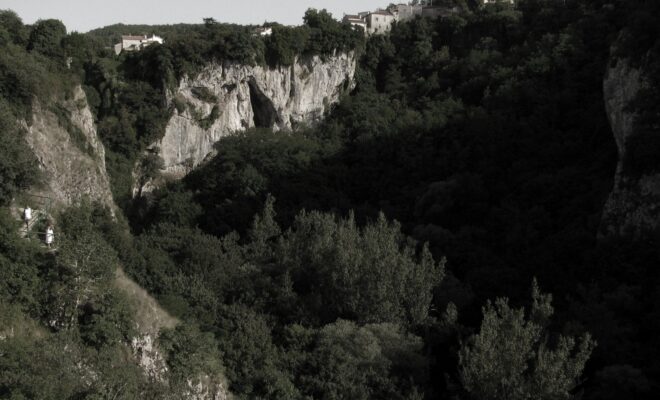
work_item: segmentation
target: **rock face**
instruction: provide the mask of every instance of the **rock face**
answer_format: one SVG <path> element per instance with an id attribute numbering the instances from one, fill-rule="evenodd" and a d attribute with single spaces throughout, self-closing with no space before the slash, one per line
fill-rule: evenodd
<path id="1" fill-rule="evenodd" d="M 640 69 L 632 67 L 627 60 L 619 59 L 616 64 L 610 67 L 604 81 L 604 98 L 607 112 L 619 152 L 619 159 L 615 179 L 615 186 L 604 208 L 601 229 L 602 233 L 606 235 L 613 234 L 617 235 L 630 234 L 634 236 L 660 227 L 660 174 L 656 173 L 639 176 L 631 176 L 625 169 L 624 161 L 627 156 L 628 144 L 630 139 L 635 133 L 636 113 L 628 108 L 629 103 L 634 99 L 645 84 L 643 73 Z"/>
<path id="2" fill-rule="evenodd" d="M 181 177 L 213 153 L 213 145 L 224 136 L 253 127 L 264 127 L 279 130 L 290 130 L 302 125 L 313 124 L 321 119 L 330 105 L 337 102 L 342 93 L 353 87 L 357 59 L 353 53 L 335 55 L 324 60 L 317 56 L 303 60 L 297 60 L 292 66 L 272 68 L 257 66 L 249 66 L 232 63 L 214 63 L 207 66 L 195 77 L 183 79 L 177 91 L 170 96 L 177 109 L 167 126 L 165 136 L 153 147 L 158 147 L 165 164 L 166 175 Z"/>
<path id="3" fill-rule="evenodd" d="M 105 150 L 97 134 L 93 116 L 89 108 L 84 91 L 79 87 L 75 87 L 72 99 L 53 106 L 46 107 L 35 102 L 31 124 L 26 124 L 27 133 L 26 140 L 39 161 L 39 167 L 43 171 L 44 181 L 43 186 L 32 191 L 36 194 L 48 197 L 57 204 L 66 206 L 77 202 L 85 197 L 103 204 L 114 210 L 114 204 L 105 165 Z"/>

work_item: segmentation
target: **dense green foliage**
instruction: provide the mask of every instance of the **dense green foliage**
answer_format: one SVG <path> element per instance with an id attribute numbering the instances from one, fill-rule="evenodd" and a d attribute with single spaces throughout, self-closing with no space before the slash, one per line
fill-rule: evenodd
<path id="1" fill-rule="evenodd" d="M 429 323 L 422 337 L 432 358 L 430 372 L 444 377 L 421 389 L 429 396 L 444 396 L 456 390 L 467 397 L 489 398 L 495 394 L 470 394 L 470 388 L 489 386 L 483 375 L 473 374 L 468 384 L 457 365 L 456 340 L 479 325 L 481 307 L 487 300 L 507 295 L 511 302 L 485 309 L 485 335 L 497 335 L 498 317 L 529 328 L 528 342 L 510 345 L 528 348 L 529 360 L 548 356 L 547 364 L 530 364 L 517 371 L 514 385 L 521 395 L 543 385 L 549 399 L 583 390 L 586 398 L 617 398 L 606 389 L 620 384 L 639 398 L 652 394 L 650 382 L 657 381 L 653 334 L 658 328 L 651 311 L 657 304 L 653 266 L 659 255 L 646 244 L 623 238 L 598 241 L 601 210 L 612 186 L 617 154 L 602 100 L 603 69 L 609 64 L 611 45 L 619 39 L 620 31 L 644 16 L 649 25 L 659 17 L 654 5 L 628 2 L 564 1 L 522 1 L 514 8 L 502 2 L 438 21 L 422 19 L 396 25 L 390 35 L 370 38 L 361 57 L 357 89 L 336 106 L 329 118 L 317 129 L 283 135 L 262 130 L 240 134 L 220 141 L 216 158 L 175 186 L 156 194 L 156 210 L 175 193 L 203 210 L 196 222 L 205 233 L 222 236 L 236 230 L 245 238 L 251 230 L 252 218 L 271 192 L 278 200 L 275 205 L 279 227 L 299 227 L 300 209 L 321 210 L 347 217 L 352 209 L 357 226 L 368 226 L 382 213 L 401 222 L 401 230 L 428 244 L 436 260 L 446 256 L 448 277 L 434 289 L 431 315 L 439 322 Z M 567 334 L 547 336 L 524 320 L 517 305 L 525 302 L 528 285 L 534 275 L 557 295 L 558 303 L 553 325 Z M 586 341 L 581 354 L 568 338 L 590 331 L 598 342 L 591 364 L 583 365 L 590 348 Z M 458 322 L 444 324 L 441 314 L 454 301 L 461 312 Z M 565 370 L 554 382 L 540 382 L 535 369 Z M 638 45 L 644 53 L 656 43 L 650 37 L 645 43 L 627 47 L 619 56 L 632 57 Z M 320 296 L 342 275 L 331 273 L 313 293 Z M 654 150 L 645 147 L 648 137 L 638 140 L 648 158 L 633 157 L 653 167 Z M 135 226 L 156 226 L 160 217 L 149 211 Z M 292 301 L 281 295 L 269 310 L 282 323 L 277 307 Z M 310 236 L 306 241 L 315 253 L 327 251 Z M 316 255 L 324 261 L 313 270 L 322 272 L 333 257 Z M 337 316 L 368 323 L 356 313 Z M 650 118 L 657 109 L 651 99 L 646 104 Z M 582 368 L 592 379 L 577 380 Z M 643 34 L 639 29 L 630 28 L 632 39 Z M 315 257 L 309 257 L 303 264 L 316 265 Z M 285 277 L 298 290 L 294 275 Z M 615 371 L 623 371 L 626 377 L 616 378 Z M 330 304 L 320 314 L 334 311 Z M 272 337 L 280 337 L 276 324 Z M 304 279 L 314 283 L 315 275 Z"/>
<path id="2" fill-rule="evenodd" d="M 265 208 L 256 218 L 242 245 L 235 234 L 219 239 L 190 227 L 190 218 L 171 218 L 182 214 L 179 210 L 189 207 L 190 199 L 170 192 L 160 203 L 159 212 L 169 223 L 159 223 L 140 236 L 133 248 L 123 244 L 122 258 L 133 275 L 179 317 L 215 333 L 231 389 L 240 396 L 273 398 L 336 397 L 369 398 L 380 395 L 400 397 L 415 390 L 409 383 L 410 379 L 423 379 L 428 372 L 428 364 L 421 353 L 421 339 L 406 330 L 427 323 L 432 290 L 443 278 L 443 266 L 435 263 L 426 246 L 417 251 L 413 242 L 401 235 L 398 224 L 387 223 L 384 217 L 360 230 L 353 219 L 343 220 L 321 213 L 301 213 L 288 231 L 283 232 L 274 220 L 272 199 L 266 202 Z M 357 325 L 347 319 L 366 325 Z"/>
<path id="3" fill-rule="evenodd" d="M 26 146 L 24 139 L 23 141 L 24 131 L 18 125 L 15 115 L 11 110 L 9 106 L 4 99 L 0 97 L 0 152 L 3 156 L 0 159 L 0 205 L 4 205 L 8 204 L 19 190 L 24 190 L 28 188 L 33 184 L 38 182 L 39 175 L 35 158 Z"/>
<path id="4" fill-rule="evenodd" d="M 477 6 L 477 2 L 459 2 L 466 12 L 437 20 L 419 19 L 395 24 L 391 34 L 364 39 L 323 11 L 308 10 L 301 28 L 272 24 L 273 36 L 263 39 L 250 27 L 233 26 L 206 19 L 204 24 L 157 27 L 114 26 L 85 35 L 65 35 L 57 21 L 42 21 L 28 28 L 12 13 L 0 13 L 0 94 L 6 101 L 0 101 L 0 201 L 7 202 L 30 183 L 29 154 L 21 149 L 21 130 L 14 122 L 29 115 L 34 97 L 44 99 L 80 78 L 97 117 L 116 198 L 130 219 L 131 233 L 105 210 L 84 204 L 57 215 L 58 251 L 50 254 L 34 242 L 18 238 L 16 223 L 3 208 L 0 215 L 0 336 L 0 398 L 162 398 L 184 394 L 193 382 L 223 374 L 236 398 L 301 399 L 530 399 L 646 399 L 660 390 L 658 236 L 598 238 L 602 207 L 612 187 L 616 150 L 603 105 L 602 80 L 613 51 L 649 73 L 650 83 L 631 106 L 640 115 L 623 172 L 632 176 L 657 171 L 658 37 L 660 10 L 656 2 L 612 0 L 524 0 Z M 210 61 L 289 65 L 299 55 L 325 54 L 360 48 L 356 89 L 340 101 L 320 126 L 287 134 L 257 128 L 219 141 L 215 158 L 180 181 L 132 201 L 132 169 L 141 171 L 138 189 L 157 176 L 163 160 L 146 148 L 159 138 L 170 115 L 164 93 L 181 78 Z M 157 343 L 169 368 L 168 386 L 149 380 L 137 367 L 128 345 L 135 334 L 134 305 L 110 283 L 119 264 L 182 323 L 162 333 Z M 115 57 L 99 47 L 136 30 L 164 35 L 167 44 Z M 198 89 L 194 95 L 203 101 L 215 102 L 210 93 Z M 62 53 L 73 57 L 70 72 L 64 71 Z M 65 77 L 60 86 L 42 87 L 55 76 Z M 555 296 L 541 293 L 534 277 Z"/>
<path id="5" fill-rule="evenodd" d="M 95 228 L 110 220 L 107 214 L 94 212 L 89 205 L 80 209 L 67 211 L 58 218 L 61 223 L 57 241 L 59 249 L 56 254 L 46 253 L 37 242 L 19 238 L 16 232 L 18 224 L 4 209 L 0 212 L 0 283 L 0 314 L 2 318 L 0 348 L 0 395 L 4 398 L 37 398 L 44 399 L 121 397 L 128 398 L 139 395 L 149 384 L 139 372 L 137 366 L 130 362 L 131 356 L 126 344 L 133 333 L 134 326 L 131 318 L 132 308 L 111 283 L 117 263 L 116 254 Z"/>

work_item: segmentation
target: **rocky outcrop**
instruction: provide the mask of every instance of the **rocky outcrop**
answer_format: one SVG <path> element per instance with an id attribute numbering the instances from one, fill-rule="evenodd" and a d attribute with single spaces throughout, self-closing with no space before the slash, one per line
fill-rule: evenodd
<path id="1" fill-rule="evenodd" d="M 292 66 L 272 68 L 261 66 L 250 66 L 233 63 L 214 63 L 207 66 L 194 78 L 183 78 L 176 92 L 169 96 L 177 109 L 168 124 L 163 138 L 152 147 L 158 147 L 165 166 L 165 172 L 170 176 L 181 177 L 212 154 L 214 144 L 224 136 L 253 127 L 264 127 L 279 130 L 290 130 L 302 125 L 313 124 L 321 119 L 330 105 L 338 101 L 342 93 L 353 86 L 356 63 L 355 54 L 336 54 L 324 60 L 318 56 L 297 60 Z"/>
<path id="2" fill-rule="evenodd" d="M 614 188 L 604 208 L 601 228 L 601 232 L 606 235 L 614 234 L 619 235 L 629 234 L 636 236 L 644 232 L 657 229 L 660 225 L 660 173 L 643 174 L 639 176 L 629 174 L 625 167 L 625 161 L 629 156 L 628 151 L 630 138 L 635 135 L 636 113 L 628 106 L 636 97 L 645 84 L 643 72 L 638 68 L 632 67 L 626 59 L 620 59 L 608 69 L 604 82 L 604 98 L 607 112 L 618 149 L 619 159 L 616 172 Z"/>
<path id="3" fill-rule="evenodd" d="M 232 398 L 226 382 L 211 378 L 206 375 L 194 380 L 190 378 L 187 382 L 188 388 L 183 395 L 188 400 L 228 400 Z"/>
<path id="4" fill-rule="evenodd" d="M 131 279 L 122 269 L 117 268 L 114 285 L 127 297 L 133 307 L 136 334 L 131 341 L 131 348 L 136 361 L 150 380 L 165 385 L 169 384 L 168 380 L 169 368 L 162 352 L 158 345 L 158 340 L 162 330 L 175 328 L 180 322 L 161 307 L 158 303 L 150 294 Z M 222 376 L 211 376 L 203 374 L 187 379 L 186 386 L 177 398 L 189 400 L 226 400 L 231 398 L 226 379 Z"/>
<path id="5" fill-rule="evenodd" d="M 97 134 L 93 116 L 88 105 L 84 91 L 79 87 L 75 87 L 72 99 L 47 106 L 35 101 L 32 122 L 24 125 L 27 131 L 26 140 L 39 161 L 39 166 L 44 176 L 44 181 L 40 187 L 34 188 L 33 193 L 50 198 L 54 203 L 65 206 L 78 202 L 85 197 L 103 204 L 114 210 L 114 205 L 105 163 L 105 150 Z"/>

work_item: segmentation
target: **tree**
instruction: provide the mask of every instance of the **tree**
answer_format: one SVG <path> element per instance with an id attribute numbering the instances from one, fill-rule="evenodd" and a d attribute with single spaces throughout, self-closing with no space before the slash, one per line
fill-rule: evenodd
<path id="1" fill-rule="evenodd" d="M 53 328 L 66 330 L 77 325 L 78 319 L 84 312 L 81 306 L 95 303 L 100 304 L 111 289 L 111 285 L 118 262 L 116 253 L 100 234 L 95 230 L 91 220 L 93 209 L 90 204 L 84 203 L 82 207 L 66 209 L 59 217 L 60 221 L 55 243 L 58 249 L 53 265 L 49 266 L 47 275 L 48 289 L 45 294 L 49 305 L 48 316 L 50 323 Z M 95 314 L 101 314 L 100 307 L 96 307 Z M 119 311 L 117 320 L 125 317 Z M 95 319 L 102 319 L 104 315 L 98 315 Z M 107 311 L 115 311 L 108 307 Z"/>
<path id="2" fill-rule="evenodd" d="M 325 9 L 319 10 L 313 8 L 309 8 L 305 13 L 303 20 L 305 24 L 311 28 L 326 29 L 331 26 L 336 22 L 330 13 Z"/>
<path id="3" fill-rule="evenodd" d="M 294 286 L 302 297 L 304 306 L 309 309 L 309 315 L 317 315 L 328 322 L 341 318 L 353 319 L 365 323 L 392 322 L 417 324 L 426 321 L 431 300 L 433 287 L 441 281 L 444 275 L 444 261 L 436 263 L 425 245 L 419 253 L 415 250 L 415 243 L 403 235 L 397 222 L 388 222 L 382 213 L 377 221 L 361 229 L 357 225 L 352 215 L 347 219 L 338 219 L 331 215 L 318 212 L 302 212 L 296 219 L 290 232 L 286 234 L 282 244 L 280 264 L 291 274 Z"/>
<path id="4" fill-rule="evenodd" d="M 339 320 L 334 323 L 327 325 L 318 331 L 313 349 L 303 370 L 299 372 L 298 380 L 302 391 L 311 398 L 328 399 L 418 399 L 423 398 L 407 385 L 397 381 L 392 375 L 394 371 L 398 371 L 404 381 L 412 385 L 412 377 L 420 371 L 424 371 L 428 367 L 426 358 L 420 353 L 423 347 L 422 339 L 406 332 L 395 324 L 370 324 L 361 327 L 351 321 Z"/>
<path id="5" fill-rule="evenodd" d="M 0 10 L 0 39 L 3 35 L 3 31 L 7 34 L 7 39 L 16 44 L 21 46 L 25 44 L 27 34 L 26 29 L 21 19 L 14 11 L 8 10 Z M 1 40 L 0 45 L 2 45 Z"/>
<path id="6" fill-rule="evenodd" d="M 24 130 L 20 128 L 16 122 L 16 118 L 5 101 L 0 97 L 0 205 L 8 204 L 19 191 L 27 189 L 38 181 L 40 176 L 37 159 L 29 149 L 24 139 Z"/>
<path id="7" fill-rule="evenodd" d="M 510 307 L 506 298 L 497 299 L 494 304 L 489 301 L 483 309 L 483 319 L 480 332 L 463 345 L 459 353 L 460 374 L 465 389 L 474 400 L 519 400 L 528 399 L 551 400 L 572 398 L 571 391 L 577 384 L 595 343 L 588 334 L 583 335 L 577 346 L 574 338 L 560 335 L 554 346 L 550 345 L 551 341 L 547 326 L 553 312 L 550 295 L 541 294 L 534 280 L 532 294 L 533 304 L 529 314 L 526 318 L 524 308 L 516 309 Z"/>
<path id="8" fill-rule="evenodd" d="M 214 381 L 222 379 L 222 368 L 216 342 L 210 333 L 201 332 L 196 326 L 187 323 L 180 325 L 173 329 L 163 331 L 159 338 L 159 342 L 172 375 L 179 385 L 185 386 L 187 381 L 191 381 L 196 384 L 204 375 Z"/>
<path id="9" fill-rule="evenodd" d="M 0 340 L 0 372 L 0 392 L 4 398 L 56 400 L 58 399 L 75 398 L 83 392 L 83 380 L 91 377 L 79 369 L 80 355 L 80 348 L 63 334 L 42 339 L 38 338 L 22 337 L 8 338 L 8 340 Z"/>
<path id="10" fill-rule="evenodd" d="M 249 246 L 252 253 L 253 259 L 258 260 L 271 254 L 270 249 L 270 244 L 274 242 L 281 234 L 281 230 L 275 219 L 276 214 L 274 208 L 275 199 L 269 194 L 266 200 L 263 211 L 259 215 L 255 216 L 251 231 L 249 232 L 250 244 Z"/>
<path id="11" fill-rule="evenodd" d="M 297 56 L 303 53 L 307 45 L 309 38 L 310 31 L 308 27 L 297 27 L 293 28 L 284 26 L 277 25 L 273 27 L 273 33 L 266 40 L 266 59 L 270 65 L 289 65 L 293 64 Z"/>
<path id="12" fill-rule="evenodd" d="M 158 154 L 156 150 L 143 157 L 139 164 L 138 183 L 139 186 L 138 197 L 141 197 L 145 186 L 150 182 L 152 182 L 159 177 L 164 166 L 164 161 Z"/>
<path id="13" fill-rule="evenodd" d="M 202 214 L 202 208 L 194 201 L 192 193 L 187 191 L 179 191 L 173 190 L 167 192 L 163 197 L 159 199 L 157 205 L 155 206 L 156 220 L 160 222 L 169 223 L 180 226 L 194 226 L 196 221 Z"/>
<path id="14" fill-rule="evenodd" d="M 39 20 L 34 26 L 30 34 L 28 44 L 28 51 L 37 51 L 47 56 L 54 58 L 58 58 L 63 57 L 62 39 L 66 36 L 66 28 L 61 21 L 53 19 L 49 19 L 45 20 Z"/>
<path id="15" fill-rule="evenodd" d="M 34 245 L 18 236 L 19 224 L 4 206 L 0 211 L 0 302 L 5 301 L 12 304 L 18 304 L 23 309 L 34 314 L 39 314 L 39 305 L 38 301 L 41 285 L 39 278 L 39 269 L 34 257 Z"/>
<path id="16" fill-rule="evenodd" d="M 227 370 L 227 375 L 231 382 L 232 391 L 243 393 L 252 398 L 287 399 L 296 398 L 296 390 L 277 364 L 278 351 L 272 342 L 272 333 L 265 317 L 244 306 L 228 306 L 222 308 L 219 313 L 221 319 L 217 335 L 222 353 L 222 358 Z"/>

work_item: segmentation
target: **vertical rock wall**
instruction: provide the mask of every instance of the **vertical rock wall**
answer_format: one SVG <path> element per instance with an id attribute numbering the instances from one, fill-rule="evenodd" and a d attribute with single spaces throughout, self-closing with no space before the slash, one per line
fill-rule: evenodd
<path id="1" fill-rule="evenodd" d="M 165 172 L 170 176 L 181 177 L 213 153 L 213 145 L 224 136 L 253 127 L 264 127 L 279 130 L 291 130 L 300 125 L 309 125 L 320 121 L 329 106 L 339 101 L 341 94 L 353 87 L 356 64 L 355 54 L 337 54 L 324 60 L 318 56 L 303 60 L 297 60 L 292 66 L 272 68 L 260 66 L 249 66 L 232 63 L 214 63 L 209 65 L 193 78 L 183 79 L 177 91 L 171 94 L 171 99 L 178 108 L 167 126 L 165 136 L 156 144 L 165 163 Z"/>
<path id="2" fill-rule="evenodd" d="M 77 202 L 86 197 L 93 201 L 97 201 L 114 210 L 114 205 L 105 163 L 105 150 L 97 134 L 93 116 L 89 108 L 84 91 L 78 86 L 74 90 L 72 99 L 48 106 L 35 102 L 33 109 L 33 118 L 27 129 L 26 140 L 39 161 L 39 166 L 44 176 L 44 183 L 31 191 L 36 194 L 48 197 L 56 204 L 67 206 Z"/>

